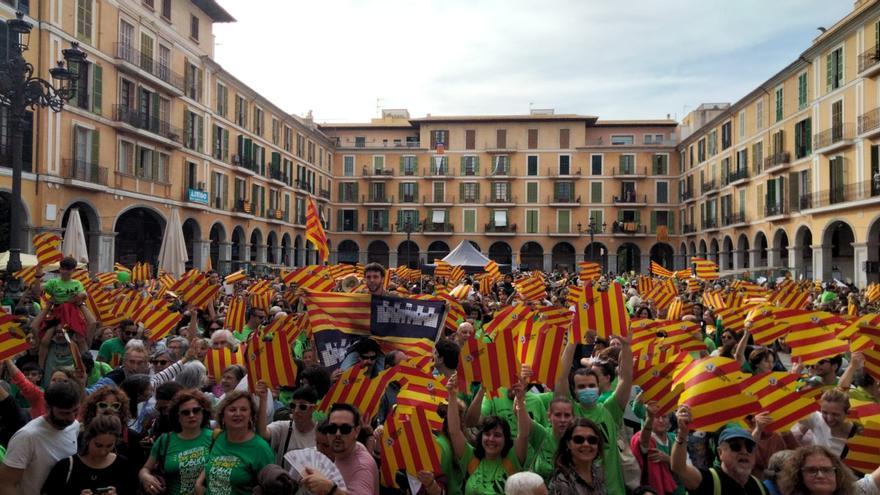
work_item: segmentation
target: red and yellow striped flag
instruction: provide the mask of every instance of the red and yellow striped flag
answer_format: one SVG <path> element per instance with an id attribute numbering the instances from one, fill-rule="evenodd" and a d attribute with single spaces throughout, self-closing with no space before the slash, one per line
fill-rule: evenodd
<path id="1" fill-rule="evenodd" d="M 535 311 L 538 316 L 537 319 L 549 325 L 554 325 L 567 327 L 571 324 L 572 318 L 574 313 L 565 307 L 558 307 L 543 306 L 535 308 Z"/>
<path id="2" fill-rule="evenodd" d="M 145 336 L 151 341 L 156 342 L 166 337 L 179 324 L 183 317 L 180 312 L 171 310 L 166 303 L 161 300 L 150 304 L 145 304 L 141 309 L 137 315 L 136 321 L 142 324 L 145 328 Z"/>
<path id="3" fill-rule="evenodd" d="M 760 404 L 762 412 L 769 412 L 774 421 L 765 428 L 768 432 L 785 432 L 790 430 L 792 426 L 812 413 L 819 410 L 818 402 L 804 398 L 797 391 L 799 376 L 788 372 L 768 372 L 748 377 L 742 384 L 743 390 L 746 394 L 756 397 Z"/>
<path id="4" fill-rule="evenodd" d="M 704 305 L 710 307 L 715 310 L 726 308 L 727 306 L 724 296 L 720 291 L 710 290 L 706 290 L 702 296 L 702 301 Z"/>
<path id="5" fill-rule="evenodd" d="M 671 279 L 668 279 L 663 282 L 655 284 L 653 288 L 647 293 L 643 297 L 645 301 L 652 300 L 655 307 L 659 310 L 667 310 L 677 295 L 677 289 L 674 283 Z"/>
<path id="6" fill-rule="evenodd" d="M 27 350 L 29 346 L 25 338 L 25 334 L 19 321 L 16 317 L 0 310 L 0 361 L 11 358 L 18 354 Z"/>
<path id="7" fill-rule="evenodd" d="M 587 286 L 577 303 L 572 327 L 574 342 L 584 342 L 587 330 L 594 330 L 598 337 L 607 338 L 613 335 L 625 336 L 629 334 L 630 315 L 626 309 L 621 286 L 617 282 L 610 284 L 607 291 L 599 291 L 595 286 Z"/>
<path id="8" fill-rule="evenodd" d="M 258 308 L 266 311 L 270 310 L 272 297 L 274 296 L 274 291 L 265 291 L 267 292 L 254 293 L 250 294 L 250 304 L 252 308 Z"/>
<path id="9" fill-rule="evenodd" d="M 659 409 L 659 413 L 664 415 L 673 411 L 684 385 L 673 386 L 673 372 L 680 366 L 688 364 L 693 360 L 688 353 L 681 353 L 669 359 L 663 354 L 644 354 L 639 357 L 635 365 L 633 373 L 633 383 L 642 389 L 642 401 L 646 403 L 656 401 Z"/>
<path id="10" fill-rule="evenodd" d="M 386 422 L 380 440 L 380 452 L 383 460 L 381 472 L 382 486 L 397 487 L 396 474 L 401 469 L 413 477 L 423 471 L 441 474 L 440 457 L 441 451 L 439 445 L 433 435 L 431 426 L 425 413 L 419 409 L 407 412 L 395 411 Z"/>
<path id="11" fill-rule="evenodd" d="M 447 308 L 446 318 L 444 322 L 444 327 L 451 332 L 456 332 L 458 327 L 458 321 L 465 319 L 465 313 L 462 305 L 447 294 L 440 293 L 439 295 L 424 294 L 413 296 L 413 299 L 440 301 L 445 301 Z"/>
<path id="12" fill-rule="evenodd" d="M 667 269 L 660 264 L 653 260 L 651 260 L 650 267 L 651 272 L 654 276 L 663 277 L 673 277 L 675 273 L 671 270 Z"/>
<path id="13" fill-rule="evenodd" d="M 452 268 L 447 262 L 440 260 L 435 259 L 434 262 L 435 263 L 434 276 L 436 278 L 440 278 L 449 279 L 451 276 Z"/>
<path id="14" fill-rule="evenodd" d="M 240 297 L 235 297 L 230 302 L 226 312 L 224 323 L 224 327 L 235 332 L 239 332 L 243 330 L 246 320 L 246 310 L 247 302 Z"/>
<path id="15" fill-rule="evenodd" d="M 880 451 L 877 447 L 880 443 L 880 422 L 869 422 L 864 424 L 861 432 L 847 441 L 848 452 L 846 456 L 843 460 L 851 468 L 861 473 L 872 473 L 880 463 Z"/>
<path id="16" fill-rule="evenodd" d="M 131 273 L 131 269 L 120 263 L 116 262 L 115 264 L 114 262 L 114 271 L 117 272 L 125 272 L 130 274 Z"/>
<path id="17" fill-rule="evenodd" d="M 791 358 L 793 362 L 798 361 L 804 364 L 813 364 L 823 359 L 828 359 L 847 352 L 849 348 L 847 342 L 837 339 L 833 333 L 820 327 L 807 327 L 796 330 L 789 330 L 785 336 L 787 345 L 791 346 L 792 350 Z"/>
<path id="18" fill-rule="evenodd" d="M 252 332 L 248 337 L 245 349 L 245 366 L 248 372 L 248 383 L 251 391 L 255 390 L 255 386 L 258 381 L 265 381 L 270 388 L 295 385 L 298 368 L 290 349 L 290 344 L 283 332 L 275 332 L 271 334 L 264 332 Z"/>
<path id="19" fill-rule="evenodd" d="M 339 330 L 346 333 L 370 334 L 371 294 L 355 293 L 314 292 L 307 291 L 304 296 L 304 300 L 312 332 L 316 332 L 324 330 Z"/>
<path id="20" fill-rule="evenodd" d="M 325 263 L 329 257 L 329 250 L 326 235 L 316 206 L 312 198 L 307 198 L 306 225 L 306 239 L 312 242 L 317 252 L 319 260 L 321 264 Z"/>
<path id="21" fill-rule="evenodd" d="M 471 291 L 472 286 L 467 284 L 461 283 L 463 284 L 458 285 L 449 291 L 449 296 L 454 299 L 459 300 L 463 300 L 467 298 Z"/>
<path id="22" fill-rule="evenodd" d="M 717 264 L 709 260 L 693 257 L 695 258 L 691 258 L 691 264 L 693 265 L 694 275 L 696 277 L 703 280 L 717 280 L 719 277 L 719 268 Z"/>
<path id="23" fill-rule="evenodd" d="M 684 269 L 673 272 L 674 277 L 677 279 L 681 280 L 689 278 L 692 276 L 692 270 L 688 268 Z"/>
<path id="24" fill-rule="evenodd" d="M 338 263 L 338 264 L 329 266 L 328 269 L 330 272 L 332 278 L 337 281 L 342 279 L 349 275 L 354 275 L 356 272 L 356 267 L 353 265 L 345 263 Z"/>
<path id="25" fill-rule="evenodd" d="M 800 310 L 786 310 L 767 304 L 752 308 L 747 314 L 743 323 L 751 322 L 750 332 L 756 345 L 770 346 L 778 339 L 784 336 L 788 330 L 780 319 L 790 315 L 794 312 L 800 312 Z M 726 320 L 722 320 L 725 328 L 734 331 L 735 326 L 733 324 L 729 325 Z"/>
<path id="26" fill-rule="evenodd" d="M 684 313 L 683 309 L 684 305 L 684 301 L 679 298 L 674 298 L 670 304 L 667 313 L 667 318 L 671 320 L 680 320 Z"/>
<path id="27" fill-rule="evenodd" d="M 220 285 L 211 284 L 207 276 L 195 270 L 192 270 L 180 278 L 171 290 L 179 295 L 182 300 L 187 303 L 203 309 L 216 298 L 219 293 Z"/>
<path id="28" fill-rule="evenodd" d="M 667 351 L 676 353 L 683 352 L 701 352 L 706 350 L 705 342 L 699 337 L 700 333 L 700 326 L 696 322 L 676 321 L 665 320 L 667 321 L 659 321 L 650 326 L 650 330 L 662 336 L 658 343 L 660 348 Z"/>
<path id="29" fill-rule="evenodd" d="M 576 304 L 579 296 L 583 293 L 584 287 L 579 285 L 568 285 L 567 288 L 567 293 L 566 304 L 572 306 Z"/>
<path id="30" fill-rule="evenodd" d="M 31 286 L 36 279 L 37 274 L 41 267 L 37 266 L 25 267 L 18 271 L 13 274 L 14 277 L 21 280 L 26 286 Z"/>
<path id="31" fill-rule="evenodd" d="M 648 276 L 641 275 L 637 279 L 637 290 L 639 294 L 643 297 L 652 290 L 655 284 L 653 279 Z"/>
<path id="32" fill-rule="evenodd" d="M 49 232 L 44 232 L 34 236 L 32 241 L 39 265 L 49 265 L 54 263 L 58 263 L 64 258 L 61 249 L 62 239 L 56 234 Z"/>
<path id="33" fill-rule="evenodd" d="M 579 272 L 578 276 L 581 281 L 598 280 L 601 276 L 601 264 L 594 262 L 589 262 L 586 261 L 582 262 L 578 262 Z"/>
<path id="34" fill-rule="evenodd" d="M 460 266 L 454 266 L 451 271 L 450 276 L 450 282 L 457 283 L 464 279 L 465 275 L 465 269 Z"/>
<path id="35" fill-rule="evenodd" d="M 546 296 L 546 287 L 543 280 L 540 276 L 537 275 L 516 281 L 514 285 L 521 298 L 526 301 L 538 301 L 542 299 Z"/>
<path id="36" fill-rule="evenodd" d="M 131 272 L 131 282 L 145 282 L 149 281 L 152 277 L 152 268 L 150 263 L 143 262 L 145 263 L 137 262 Z"/>
<path id="37" fill-rule="evenodd" d="M 707 357 L 693 362 L 678 369 L 675 374 L 673 386 L 683 385 L 683 390 L 678 403 L 690 406 L 693 420 L 690 425 L 691 429 L 698 431 L 712 432 L 729 423 L 735 422 L 744 425 L 743 418 L 760 412 L 760 406 L 757 399 L 742 392 L 741 383 L 746 376 L 741 372 L 739 363 L 734 360 L 722 357 Z"/>
<path id="38" fill-rule="evenodd" d="M 219 349 L 213 348 L 209 349 L 205 357 L 204 363 L 207 369 L 209 376 L 213 377 L 218 384 L 222 378 L 223 372 L 230 366 L 234 364 L 244 365 L 243 347 L 240 346 L 237 352 L 233 353 L 231 349 L 224 347 Z"/>
<path id="39" fill-rule="evenodd" d="M 484 333 L 490 337 L 500 332 L 518 332 L 522 325 L 527 321 L 534 319 L 535 313 L 527 306 L 523 304 L 509 306 L 499 311 L 495 312 L 491 321 L 486 324 L 483 328 Z"/>
<path id="40" fill-rule="evenodd" d="M 687 288 L 687 293 L 698 293 L 701 289 L 700 281 L 695 278 L 690 278 L 686 280 Z"/>
<path id="41" fill-rule="evenodd" d="M 778 306 L 789 309 L 803 310 L 807 307 L 810 295 L 808 291 L 803 291 L 797 288 L 793 283 L 785 287 L 777 289 L 776 293 L 771 296 L 771 301 Z"/>
<path id="42" fill-rule="evenodd" d="M 224 277 L 223 283 L 229 285 L 247 279 L 247 275 L 244 269 L 234 272 L 229 274 Z"/>
<path id="43" fill-rule="evenodd" d="M 487 394 L 491 396 L 497 396 L 499 387 L 509 388 L 518 381 L 519 371 L 520 366 L 517 357 L 516 336 L 514 332 L 497 332 L 494 341 L 488 343 L 480 339 L 469 339 L 466 344 L 462 345 L 458 369 L 458 375 L 461 388 L 466 390 L 472 382 L 481 382 Z"/>
<path id="44" fill-rule="evenodd" d="M 98 273 L 95 278 L 96 278 L 98 282 L 101 286 L 112 285 L 118 281 L 116 272 L 104 272 L 102 273 Z"/>
<path id="45" fill-rule="evenodd" d="M 84 285 L 90 281 L 90 275 L 87 269 L 81 268 L 76 268 L 71 275 L 71 279 L 79 281 Z"/>
<path id="46" fill-rule="evenodd" d="M 335 287 L 336 283 L 328 267 L 323 265 L 309 265 L 289 273 L 284 276 L 282 280 L 285 285 L 294 285 L 299 289 L 306 289 L 311 291 L 324 292 L 332 291 Z"/>
<path id="47" fill-rule="evenodd" d="M 567 328 L 560 326 L 548 324 L 546 322 L 529 319 L 520 328 L 518 352 L 520 363 L 531 367 L 532 375 L 530 382 L 535 383 L 542 383 L 552 388 L 558 375 L 562 372 L 559 358 L 564 350 Z"/>
<path id="48" fill-rule="evenodd" d="M 869 303 L 872 303 L 880 299 L 880 284 L 872 283 L 867 287 L 866 292 L 866 298 Z"/>
<path id="49" fill-rule="evenodd" d="M 490 260 L 486 265 L 484 269 L 486 273 L 490 278 L 490 280 L 494 280 L 501 279 L 502 277 L 499 266 L 494 260 Z"/>
<path id="50" fill-rule="evenodd" d="M 338 381 L 333 384 L 318 406 L 318 410 L 327 412 L 334 403 L 346 403 L 355 406 L 365 419 L 370 420 L 377 414 L 381 399 L 387 387 L 396 376 L 392 369 L 388 369 L 381 372 L 374 378 L 369 378 L 362 364 L 358 364 L 343 372 Z"/>

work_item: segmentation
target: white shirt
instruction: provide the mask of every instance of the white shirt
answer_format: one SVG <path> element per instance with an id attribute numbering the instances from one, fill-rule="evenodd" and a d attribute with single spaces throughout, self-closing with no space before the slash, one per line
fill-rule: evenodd
<path id="1" fill-rule="evenodd" d="M 286 467 L 284 463 L 283 457 L 288 451 L 312 447 L 316 447 L 315 432 L 314 428 L 305 433 L 299 432 L 292 420 L 286 420 L 284 421 L 274 421 L 267 426 L 270 436 L 270 444 L 272 449 L 276 454 L 276 464 Z M 288 432 L 290 432 L 290 437 L 286 446 L 284 443 L 288 436 Z"/>
<path id="2" fill-rule="evenodd" d="M 39 495 L 43 485 L 50 471 L 59 460 L 64 459 L 76 453 L 77 449 L 77 434 L 80 428 L 80 424 L 77 420 L 63 430 L 58 430 L 42 416 L 29 422 L 11 437 L 4 462 L 7 467 L 24 470 L 17 493 L 24 495 Z"/>
<path id="3" fill-rule="evenodd" d="M 858 495 L 876 495 L 880 494 L 880 489 L 875 482 L 872 476 L 869 474 L 856 482 L 855 487 L 855 493 Z"/>
<path id="4" fill-rule="evenodd" d="M 800 424 L 796 424 L 791 430 L 796 436 L 802 434 L 803 436 L 800 441 L 802 445 L 816 445 L 826 447 L 835 455 L 840 457 L 846 445 L 848 438 L 838 438 L 833 436 L 830 428 L 825 422 L 820 412 L 814 412 L 804 419 L 809 425 L 809 431 L 803 433 Z"/>

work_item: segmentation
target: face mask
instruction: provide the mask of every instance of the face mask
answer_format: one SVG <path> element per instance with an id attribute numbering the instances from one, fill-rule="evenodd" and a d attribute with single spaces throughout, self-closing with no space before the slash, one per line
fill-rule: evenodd
<path id="1" fill-rule="evenodd" d="M 579 402 L 585 406 L 592 406 L 596 404 L 598 400 L 599 393 L 597 388 L 586 388 L 582 389 L 577 393 Z"/>

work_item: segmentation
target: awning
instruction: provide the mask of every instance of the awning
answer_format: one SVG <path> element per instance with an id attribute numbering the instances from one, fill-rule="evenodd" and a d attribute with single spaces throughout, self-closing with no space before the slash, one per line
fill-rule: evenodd
<path id="1" fill-rule="evenodd" d="M 432 222 L 438 224 L 446 223 L 445 222 L 445 210 L 432 210 Z"/>
<path id="2" fill-rule="evenodd" d="M 496 227 L 503 227 L 507 226 L 507 210 L 494 210 L 494 223 Z"/>

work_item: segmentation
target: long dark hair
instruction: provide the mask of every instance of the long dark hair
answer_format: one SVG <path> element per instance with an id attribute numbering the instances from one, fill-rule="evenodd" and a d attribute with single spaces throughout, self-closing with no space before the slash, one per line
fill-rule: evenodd
<path id="1" fill-rule="evenodd" d="M 590 428 L 598 438 L 597 451 L 597 460 L 602 458 L 604 445 L 609 440 L 605 438 L 604 431 L 594 422 L 585 418 L 575 418 L 566 429 L 559 441 L 558 448 L 555 457 L 555 465 L 557 469 L 564 470 L 569 470 L 573 468 L 573 461 L 570 449 L 568 447 L 568 443 L 572 438 L 574 430 L 579 427 L 583 427 Z"/>
<path id="2" fill-rule="evenodd" d="M 486 453 L 482 442 L 484 434 L 497 427 L 501 427 L 504 438 L 504 445 L 500 454 L 501 458 L 506 457 L 514 444 L 509 424 L 502 418 L 498 416 L 488 416 L 481 422 L 476 439 L 476 444 L 474 447 L 474 456 L 478 459 L 482 460 Z"/>

